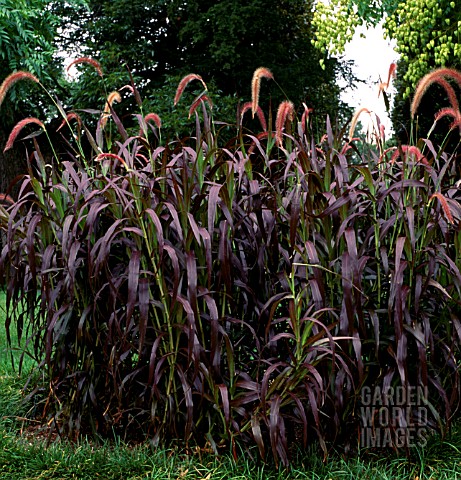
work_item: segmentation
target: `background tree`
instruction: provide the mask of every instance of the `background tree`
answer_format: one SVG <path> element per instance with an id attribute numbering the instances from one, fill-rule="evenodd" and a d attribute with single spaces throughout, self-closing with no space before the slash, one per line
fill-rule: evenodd
<path id="1" fill-rule="evenodd" d="M 446 0 L 437 1 L 433 0 L 423 1 L 402 2 L 391 16 L 390 14 L 385 23 L 386 29 L 389 35 L 396 39 L 400 55 L 399 66 L 400 73 L 396 81 L 397 92 L 392 115 L 392 119 L 396 133 L 402 142 L 408 142 L 410 119 L 410 111 L 409 107 L 411 95 L 417 83 L 422 76 L 438 67 L 444 67 L 461 68 L 461 46 L 459 42 L 461 31 L 461 12 L 454 1 Z M 441 108 L 449 106 L 445 92 L 439 85 L 433 85 L 418 110 L 417 123 L 417 136 L 425 136 L 433 124 L 435 115 Z M 449 117 L 438 123 L 430 138 L 437 143 L 443 143 L 450 121 Z M 460 136 L 454 131 L 449 144 L 449 149 L 455 148 Z"/>
<path id="2" fill-rule="evenodd" d="M 43 84 L 56 87 L 60 73 L 54 40 L 59 23 L 59 19 L 51 12 L 48 0 L 0 0 L 0 82 L 15 70 L 26 70 L 38 77 Z M 8 100 L 1 105 L 0 138 L 0 192 L 6 191 L 12 179 L 18 174 L 24 171 L 24 151 L 20 148 L 3 154 L 3 149 L 8 135 L 12 127 L 18 120 L 30 115 L 40 114 L 43 119 L 45 105 L 50 103 L 44 101 L 43 90 L 31 82 L 19 82 L 8 93 Z"/>
<path id="3" fill-rule="evenodd" d="M 373 26 L 383 21 L 386 34 L 397 41 L 396 51 L 401 54 L 398 63 L 398 74 L 396 82 L 396 93 L 392 115 L 394 129 L 402 142 L 407 142 L 410 131 L 409 99 L 419 79 L 431 70 L 446 66 L 461 68 L 461 12 L 453 0 L 414 0 L 403 2 L 395 0 L 387 0 L 379 2 L 374 0 L 334 0 L 330 2 L 319 1 L 312 21 L 317 33 L 313 44 L 320 49 L 327 48 L 332 55 L 342 54 L 345 44 L 351 40 L 356 26 L 363 24 Z M 427 132 L 433 123 L 435 113 L 447 103 L 445 95 L 434 85 L 424 100 L 419 110 L 419 131 L 422 136 Z M 436 130 L 433 137 L 440 141 L 444 140 L 442 134 L 438 135 Z M 440 130 L 446 132 L 446 124 Z"/>
<path id="4" fill-rule="evenodd" d="M 262 90 L 261 102 L 266 106 L 270 100 L 275 110 L 278 103 L 287 96 L 299 107 L 303 101 L 313 108 L 323 124 L 327 111 L 333 117 L 347 110 L 339 99 L 340 90 L 336 81 L 338 75 L 351 75 L 347 67 L 335 59 L 327 59 L 322 70 L 318 62 L 325 56 L 311 46 L 313 1 L 297 0 L 253 0 L 249 2 L 241 0 L 174 0 L 169 2 L 146 0 L 107 0 L 101 1 L 87 0 L 87 6 L 74 7 L 71 3 L 57 3 L 54 11 L 66 20 L 67 32 L 60 39 L 60 49 L 71 52 L 76 48 L 68 33 L 72 31 L 72 38 L 80 39 L 78 46 L 79 54 L 96 58 L 100 61 L 108 77 L 105 82 L 113 89 L 127 83 L 127 65 L 132 72 L 149 108 L 156 108 L 166 126 L 174 122 L 166 105 L 159 111 L 161 99 L 173 92 L 179 78 L 192 71 L 215 85 L 214 94 L 226 99 L 222 102 L 228 107 L 225 112 L 220 112 L 220 118 L 235 122 L 235 106 L 240 99 L 249 100 L 251 77 L 256 68 L 262 65 L 272 70 L 280 88 L 272 85 Z M 100 99 L 102 92 L 94 89 L 95 72 L 84 70 L 74 86 L 80 93 L 72 95 L 81 106 L 95 103 L 92 94 Z"/>

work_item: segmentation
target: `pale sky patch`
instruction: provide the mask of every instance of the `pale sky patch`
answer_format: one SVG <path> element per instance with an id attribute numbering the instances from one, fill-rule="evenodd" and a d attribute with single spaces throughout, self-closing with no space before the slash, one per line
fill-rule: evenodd
<path id="1" fill-rule="evenodd" d="M 387 139 L 391 134 L 392 130 L 390 118 L 386 112 L 383 96 L 378 97 L 379 87 L 380 82 L 386 82 L 390 64 L 397 61 L 399 55 L 394 51 L 395 42 L 384 38 L 384 28 L 380 25 L 372 29 L 364 27 L 358 28 L 351 42 L 345 46 L 345 60 L 355 60 L 354 73 L 356 77 L 365 80 L 367 84 L 359 84 L 358 88 L 354 90 L 346 87 L 343 91 L 342 99 L 355 109 L 363 107 L 377 114 L 385 128 Z M 394 90 L 392 82 L 387 92 L 391 101 Z M 364 127 L 367 125 L 367 115 L 361 115 L 360 120 Z M 361 32 L 366 38 L 360 37 Z"/>

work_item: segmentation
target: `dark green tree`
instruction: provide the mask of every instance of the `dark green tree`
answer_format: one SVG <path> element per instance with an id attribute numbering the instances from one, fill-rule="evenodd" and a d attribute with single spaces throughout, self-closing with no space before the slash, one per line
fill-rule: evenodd
<path id="1" fill-rule="evenodd" d="M 411 133 L 410 128 L 411 122 L 409 106 L 414 88 L 421 77 L 432 70 L 442 67 L 461 69 L 461 47 L 459 40 L 461 33 L 461 13 L 455 2 L 448 0 L 422 2 L 421 0 L 415 0 L 399 7 L 387 20 L 388 30 L 397 39 L 401 56 L 398 64 L 399 74 L 396 80 L 396 93 L 392 118 L 396 133 L 401 142 L 408 143 Z M 417 113 L 416 122 L 413 128 L 414 138 L 426 136 L 433 126 L 435 114 L 442 108 L 450 106 L 445 90 L 438 85 L 433 85 L 425 95 Z M 450 122 L 450 118 L 446 117 L 439 121 L 431 133 L 430 138 L 434 143 L 439 144 L 445 141 Z M 460 139 L 457 128 L 451 134 L 447 145 L 449 150 L 455 149 Z"/>
<path id="2" fill-rule="evenodd" d="M 171 89 L 171 78 L 194 72 L 215 85 L 215 93 L 235 100 L 227 103 L 231 122 L 235 116 L 235 106 L 238 99 L 249 100 L 251 79 L 254 70 L 262 65 L 271 69 L 278 84 L 262 89 L 261 101 L 267 108 L 269 100 L 275 111 L 279 102 L 287 97 L 298 106 L 305 102 L 323 119 L 327 112 L 333 117 L 341 113 L 340 90 L 336 83 L 337 76 L 348 74 L 348 67 L 333 59 L 327 60 L 322 69 L 318 61 L 324 56 L 311 45 L 313 0 L 253 0 L 249 2 L 241 0 L 189 0 L 154 1 L 150 0 L 105 0 L 101 1 L 87 0 L 87 7 L 73 8 L 72 4 L 58 4 L 56 10 L 66 21 L 67 28 L 60 40 L 62 49 L 75 54 L 75 49 L 69 35 L 79 39 L 78 54 L 99 59 L 107 76 L 106 87 L 117 88 L 127 82 L 127 66 L 131 71 L 146 101 L 155 102 Z M 89 95 L 102 96 L 91 85 L 96 73 L 86 69 L 75 86 L 82 93 L 73 95 L 80 103 L 90 100 Z"/>
<path id="3" fill-rule="evenodd" d="M 356 27 L 361 24 L 376 25 L 383 20 L 387 36 L 396 40 L 399 59 L 395 84 L 396 92 L 392 117 L 394 128 L 400 141 L 406 143 L 415 140 L 415 136 L 411 139 L 411 135 L 425 136 L 433 125 L 435 112 L 449 105 L 444 89 L 436 85 L 432 86 L 425 96 L 418 110 L 417 124 L 413 126 L 413 134 L 410 116 L 410 101 L 418 80 L 432 70 L 442 67 L 461 68 L 461 13 L 458 2 L 451 0 L 382 0 L 320 0 L 317 4 L 313 22 L 315 29 L 315 46 L 322 50 L 327 49 L 333 55 L 342 54 L 346 43 L 351 40 Z M 444 140 L 449 120 L 441 123 L 431 134 L 431 139 L 439 143 Z M 453 138 L 452 147 L 457 144 L 458 138 Z"/>
<path id="4" fill-rule="evenodd" d="M 54 41 L 59 24 L 59 19 L 54 15 L 49 6 L 49 0 L 0 0 L 0 83 L 12 72 L 20 70 L 28 71 L 38 77 L 42 84 L 52 88 L 59 87 L 60 68 Z M 0 135 L 0 191 L 5 192 L 12 179 L 18 174 L 24 171 L 24 153 L 21 147 L 4 154 L 3 150 L 8 134 L 15 123 L 24 117 L 32 115 L 41 116 L 42 121 L 46 115 L 45 91 L 32 82 L 19 82 L 8 91 L 7 97 L 1 106 Z"/>

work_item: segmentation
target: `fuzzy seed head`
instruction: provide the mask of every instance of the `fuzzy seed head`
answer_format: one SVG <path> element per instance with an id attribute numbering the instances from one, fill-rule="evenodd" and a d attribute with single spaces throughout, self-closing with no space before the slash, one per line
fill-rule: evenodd
<path id="1" fill-rule="evenodd" d="M 193 80 L 199 80 L 202 84 L 206 92 L 208 90 L 206 84 L 203 80 L 201 76 L 196 74 L 189 74 L 184 77 L 183 77 L 178 86 L 174 99 L 174 103 L 175 107 L 176 105 L 179 101 L 187 85 Z"/>
<path id="2" fill-rule="evenodd" d="M 103 77 L 103 74 L 101 66 L 99 62 L 91 58 L 85 57 L 81 57 L 74 60 L 67 66 L 66 71 L 70 71 L 68 70 L 74 65 L 80 64 L 83 63 L 88 64 L 94 67 L 101 78 Z"/>
<path id="3" fill-rule="evenodd" d="M 76 120 L 79 127 L 83 126 L 82 125 L 82 121 L 80 116 L 75 112 L 70 112 L 66 115 L 66 119 L 63 119 L 63 120 L 60 125 L 56 130 L 57 131 L 58 131 L 66 125 L 72 120 Z"/>
<path id="4" fill-rule="evenodd" d="M 107 122 L 107 120 L 110 115 L 110 106 L 111 108 L 114 103 L 120 103 L 121 101 L 121 97 L 118 91 L 113 91 L 108 95 L 107 100 L 101 120 L 101 127 L 103 130 Z"/>
<path id="5" fill-rule="evenodd" d="M 397 64 L 394 62 L 393 61 L 390 65 L 389 69 L 388 74 L 387 84 L 389 85 L 392 78 L 394 79 L 396 78 L 396 74 Z"/>
<path id="6" fill-rule="evenodd" d="M 435 116 L 435 120 L 436 122 L 440 120 L 442 118 L 446 116 L 450 116 L 453 118 L 453 122 L 450 125 L 450 130 L 451 130 L 457 127 L 459 128 L 461 133 L 461 113 L 459 109 L 455 109 L 451 107 L 445 107 L 447 108 L 443 108 L 437 112 Z"/>
<path id="7" fill-rule="evenodd" d="M 36 83 L 39 83 L 39 79 L 32 74 L 28 72 L 22 71 L 18 71 L 7 76 L 0 86 L 0 107 L 3 102 L 7 93 L 13 85 L 19 81 L 24 80 L 30 80 Z"/>
<path id="8" fill-rule="evenodd" d="M 23 128 L 27 125 L 33 123 L 39 125 L 45 131 L 45 125 L 41 121 L 34 117 L 28 117 L 18 122 L 12 130 L 7 141 L 4 151 L 5 152 L 10 149 L 11 149 L 17 137 Z"/>
<path id="9" fill-rule="evenodd" d="M 259 101 L 260 87 L 261 78 L 274 79 L 272 72 L 268 69 L 264 67 L 260 67 L 256 69 L 253 75 L 251 87 L 252 95 L 252 113 L 253 119 L 257 110 Z"/>
<path id="10" fill-rule="evenodd" d="M 399 148 L 395 147 L 394 152 L 391 158 L 390 162 L 391 164 L 395 162 L 397 158 L 401 157 L 401 153 L 403 153 L 406 159 L 413 157 L 416 161 L 421 163 L 427 166 L 431 166 L 427 159 L 417 147 L 415 146 L 402 145 Z"/>
<path id="11" fill-rule="evenodd" d="M 283 101 L 279 106 L 276 119 L 276 141 L 279 146 L 282 146 L 283 142 L 283 130 L 285 126 L 288 121 L 292 121 L 294 117 L 294 104 L 290 101 Z"/>
<path id="12" fill-rule="evenodd" d="M 371 115 L 371 112 L 366 108 L 362 107 L 356 111 L 353 117 L 352 116 L 351 124 L 348 135 L 349 141 L 352 139 L 358 122 L 358 120 L 361 114 L 364 113 Z"/>
<path id="13" fill-rule="evenodd" d="M 454 219 L 450 208 L 446 199 L 440 192 L 436 192 L 430 197 L 429 202 L 433 199 L 436 198 L 439 200 L 442 207 L 442 209 L 447 220 L 450 224 L 454 224 Z"/>
<path id="14" fill-rule="evenodd" d="M 153 121 L 160 130 L 161 127 L 161 121 L 160 116 L 154 113 L 148 113 L 144 118 L 144 120 L 146 123 L 150 121 Z"/>
<path id="15" fill-rule="evenodd" d="M 263 131 L 267 131 L 267 125 L 265 117 L 263 112 L 260 106 L 258 104 L 256 111 L 256 115 L 257 115 L 260 122 L 261 126 L 263 129 Z M 246 112 L 251 109 L 252 109 L 252 102 L 246 102 L 243 106 L 240 112 L 240 126 L 242 123 L 243 117 Z"/>
<path id="16" fill-rule="evenodd" d="M 449 98 L 453 108 L 458 108 L 458 103 L 452 87 L 450 86 L 445 77 L 447 77 L 453 80 L 461 87 L 461 73 L 451 68 L 440 68 L 425 75 L 420 81 L 417 86 L 410 109 L 412 119 L 414 117 L 424 95 L 429 87 L 434 83 L 440 84 L 445 90 Z"/>
<path id="17" fill-rule="evenodd" d="M 11 196 L 7 194 L 3 193 L 0 193 L 0 202 L 5 202 L 11 204 L 12 206 L 15 202 Z"/>
<path id="18" fill-rule="evenodd" d="M 395 62 L 391 62 L 388 73 L 388 77 L 386 82 L 381 82 L 379 85 L 378 97 L 380 96 L 381 92 L 382 92 L 386 91 L 389 87 L 391 80 L 392 79 L 396 77 L 396 73 L 395 73 L 397 66 Z"/>
<path id="19" fill-rule="evenodd" d="M 128 169 L 128 165 L 127 164 L 123 158 L 116 154 L 110 153 L 102 153 L 98 155 L 95 160 L 97 161 L 101 161 L 105 159 L 108 159 L 117 160 L 122 164 L 123 164 L 126 169 Z"/>
<path id="20" fill-rule="evenodd" d="M 110 110 L 109 106 L 112 106 L 114 102 L 115 103 L 120 103 L 121 101 L 121 97 L 119 92 L 117 91 L 113 91 L 108 95 L 105 110 L 106 113 L 110 112 Z"/>
<path id="21" fill-rule="evenodd" d="M 202 94 L 197 97 L 192 104 L 189 110 L 189 119 L 191 116 L 195 111 L 198 107 L 198 106 L 204 102 L 208 103 L 212 110 L 213 106 L 212 102 L 208 96 L 204 94 Z"/>
<path id="22" fill-rule="evenodd" d="M 304 111 L 303 112 L 301 119 L 301 127 L 304 134 L 306 133 L 307 127 L 308 122 L 310 113 L 314 110 L 313 109 L 307 107 L 306 103 L 303 102 Z"/>

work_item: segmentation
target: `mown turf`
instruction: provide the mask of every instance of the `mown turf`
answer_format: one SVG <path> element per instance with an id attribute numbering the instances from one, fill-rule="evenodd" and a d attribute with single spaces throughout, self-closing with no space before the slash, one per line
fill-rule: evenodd
<path id="1" fill-rule="evenodd" d="M 451 479 L 461 478 L 461 424 L 456 424 L 449 438 L 443 441 L 437 436 L 431 438 L 424 450 L 413 450 L 411 459 L 384 451 L 364 452 L 351 458 L 344 458 L 338 454 L 332 454 L 325 464 L 317 451 L 308 452 L 294 459 L 292 468 L 288 471 L 276 469 L 274 465 L 260 462 L 255 450 L 253 458 L 242 452 L 236 463 L 230 455 L 218 457 L 197 451 L 189 455 L 180 450 L 164 450 L 151 448 L 149 444 L 133 446 L 116 441 L 98 443 L 85 439 L 76 444 L 57 439 L 47 444 L 47 437 L 35 428 L 34 422 L 25 420 L 29 410 L 35 406 L 22 403 L 23 395 L 21 391 L 26 372 L 20 377 L 11 365 L 11 357 L 7 347 L 3 323 L 0 321 L 0 480 L 67 479 L 89 480 L 100 479 L 115 480 L 168 479 L 183 480 L 245 479 L 266 480 L 305 479 L 317 480 L 368 479 L 390 480 L 417 479 Z M 15 350 L 12 355 L 17 360 L 21 352 Z M 4 297 L 0 295 L 0 309 Z"/>
<path id="2" fill-rule="evenodd" d="M 115 443 L 96 446 L 86 440 L 77 445 L 54 443 L 47 448 L 37 441 L 18 436 L 14 433 L 3 430 L 0 434 L 0 479 L 132 479 L 259 479 L 263 480 L 282 479 L 390 479 L 454 479 L 461 476 L 461 455 L 458 448 L 448 443 L 435 444 L 426 451 L 420 459 L 410 461 L 402 457 L 392 457 L 370 456 L 345 460 L 338 456 L 334 456 L 324 465 L 319 457 L 312 454 L 296 461 L 290 471 L 279 470 L 266 466 L 245 456 L 235 463 L 229 456 L 218 458 L 211 456 L 187 455 L 171 450 L 160 450 L 154 451 L 147 445 L 132 447 Z"/>
<path id="3" fill-rule="evenodd" d="M 24 422 L 25 406 L 21 404 L 20 379 L 13 374 L 1 376 L 0 384 L 0 479 L 22 480 L 29 479 L 128 479 L 132 480 L 143 479 L 254 479 L 258 480 L 295 479 L 393 479 L 452 479 L 461 478 L 461 426 L 456 425 L 449 439 L 442 442 L 439 437 L 432 437 L 423 451 L 413 451 L 410 461 L 403 455 L 397 456 L 385 452 L 365 453 L 347 459 L 333 453 L 325 464 L 317 453 L 312 451 L 294 459 L 292 470 L 278 470 L 272 465 L 265 465 L 257 459 L 257 451 L 253 460 L 248 454 L 241 453 L 236 463 L 229 454 L 218 458 L 198 451 L 188 455 L 179 450 L 169 450 L 153 449 L 147 444 L 132 446 L 115 441 L 98 444 L 87 439 L 82 440 L 77 444 L 56 440 L 47 445 L 47 438 L 34 428 L 33 422 Z"/>

